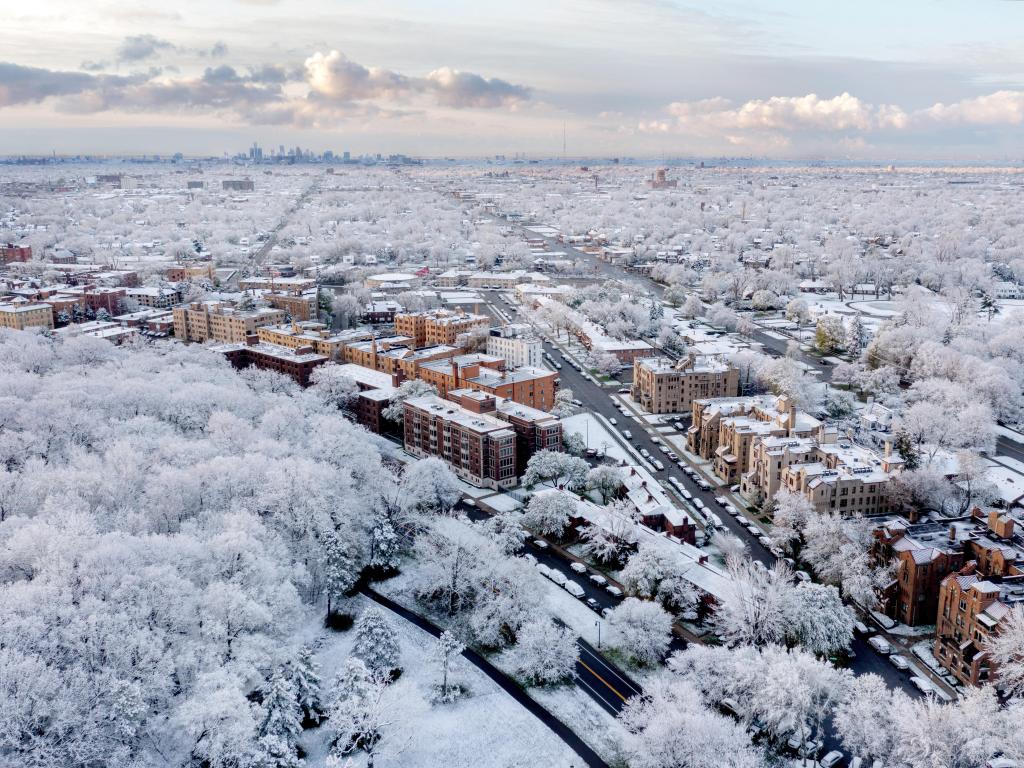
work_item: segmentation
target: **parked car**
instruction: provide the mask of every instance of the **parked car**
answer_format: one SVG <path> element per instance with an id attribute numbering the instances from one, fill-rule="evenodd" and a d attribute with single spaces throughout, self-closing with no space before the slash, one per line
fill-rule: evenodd
<path id="1" fill-rule="evenodd" d="M 665 471 L 665 465 L 659 459 L 654 459 L 652 463 L 654 464 L 658 471 Z"/>
<path id="2" fill-rule="evenodd" d="M 705 480 L 701 478 L 698 478 L 697 481 L 698 486 L 703 490 L 708 491 L 711 487 L 709 483 Z"/>
<path id="3" fill-rule="evenodd" d="M 533 555 L 529 553 L 525 553 L 522 557 L 529 563 L 532 565 L 537 566 L 538 562 L 537 558 Z"/>
<path id="4" fill-rule="evenodd" d="M 583 403 L 579 400 L 577 399 L 573 399 L 572 401 L 573 405 L 577 406 L 578 407 L 582 407 Z"/>
<path id="5" fill-rule="evenodd" d="M 909 663 L 907 659 L 900 655 L 890 655 L 889 660 L 893 665 L 895 667 L 901 671 L 907 671 L 909 668 Z"/>
<path id="6" fill-rule="evenodd" d="M 632 440 L 632 435 L 630 430 L 624 430 L 622 434 L 628 440 Z"/>
<path id="7" fill-rule="evenodd" d="M 737 484 L 730 487 L 730 491 L 734 493 L 738 493 L 741 487 Z"/>
<path id="8" fill-rule="evenodd" d="M 644 448 L 640 448 L 639 452 L 642 457 L 646 459 L 649 459 L 651 455 L 648 450 Z"/>
<path id="9" fill-rule="evenodd" d="M 883 655 L 889 655 L 892 651 L 892 646 L 886 639 L 877 635 L 872 637 L 868 640 L 868 644 L 878 652 Z"/>
<path id="10" fill-rule="evenodd" d="M 537 539 L 532 542 L 536 548 L 543 550 L 547 550 L 549 545 L 548 546 L 547 542 L 541 539 Z"/>
<path id="11" fill-rule="evenodd" d="M 820 768 L 833 768 L 839 764 L 844 759 L 844 755 L 841 751 L 833 750 L 826 754 L 819 762 Z"/>
<path id="12" fill-rule="evenodd" d="M 692 493 L 685 489 L 683 489 L 682 492 L 683 497 L 688 500 L 692 500 L 693 498 Z"/>
<path id="13" fill-rule="evenodd" d="M 758 535 L 758 540 L 763 546 L 770 549 L 772 545 L 772 540 L 768 536 L 764 535 Z"/>
<path id="14" fill-rule="evenodd" d="M 596 612 L 600 612 L 601 608 L 600 604 L 593 598 L 588 598 L 585 602 L 587 606 Z"/>
<path id="15" fill-rule="evenodd" d="M 631 392 L 629 388 L 622 388 L 618 390 L 617 391 L 618 394 L 624 394 L 628 395 Z"/>
<path id="16" fill-rule="evenodd" d="M 935 692 L 935 689 L 931 682 L 922 677 L 913 676 L 910 681 L 922 694 L 931 694 Z"/>
<path id="17" fill-rule="evenodd" d="M 609 419 L 609 423 L 613 425 L 617 425 L 617 419 L 614 417 L 610 417 Z"/>
<path id="18" fill-rule="evenodd" d="M 623 596 L 622 590 L 613 585 L 609 585 L 605 587 L 605 588 L 608 593 L 614 597 L 619 598 Z"/>
<path id="19" fill-rule="evenodd" d="M 865 636 L 871 634 L 871 631 L 866 624 L 859 620 L 854 622 L 854 630 L 859 634 Z"/>
<path id="20" fill-rule="evenodd" d="M 670 451 L 670 450 L 666 445 L 662 444 L 661 443 L 658 447 L 661 452 L 667 455 Z"/>
<path id="21" fill-rule="evenodd" d="M 536 567 L 538 572 L 544 576 L 550 578 L 551 569 L 547 566 L 543 564 L 537 564 Z"/>
<path id="22" fill-rule="evenodd" d="M 678 461 L 679 457 L 676 453 L 672 451 L 668 451 L 666 455 L 672 462 Z"/>
<path id="23" fill-rule="evenodd" d="M 602 608 L 600 612 L 601 616 L 606 619 L 610 616 L 612 612 L 612 608 Z"/>
<path id="24" fill-rule="evenodd" d="M 794 574 L 797 580 L 804 582 L 811 582 L 811 577 L 807 572 L 802 570 L 798 570 Z"/>
<path id="25" fill-rule="evenodd" d="M 662 443 L 661 439 L 657 437 L 651 437 L 651 442 L 656 445 L 661 445 Z"/>
<path id="26" fill-rule="evenodd" d="M 680 421 L 677 421 L 673 422 L 673 427 L 678 431 L 683 431 L 685 430 L 685 426 Z"/>
<path id="27" fill-rule="evenodd" d="M 556 584 L 564 587 L 568 580 L 564 574 L 557 570 L 553 569 L 549 569 L 548 578 Z"/>
<path id="28" fill-rule="evenodd" d="M 728 500 L 723 496 L 716 496 L 715 501 L 720 505 L 724 507 L 728 504 Z"/>
<path id="29" fill-rule="evenodd" d="M 599 574 L 591 574 L 589 577 L 590 581 L 596 585 L 601 586 L 607 585 L 607 581 L 605 577 Z"/>
<path id="30" fill-rule="evenodd" d="M 570 580 L 566 580 L 566 582 L 563 586 L 566 591 L 573 596 L 579 599 L 583 599 L 585 592 L 579 584 Z"/>
<path id="31" fill-rule="evenodd" d="M 702 500 L 698 498 L 694 498 L 693 501 L 694 506 L 701 510 L 705 510 L 705 505 Z"/>

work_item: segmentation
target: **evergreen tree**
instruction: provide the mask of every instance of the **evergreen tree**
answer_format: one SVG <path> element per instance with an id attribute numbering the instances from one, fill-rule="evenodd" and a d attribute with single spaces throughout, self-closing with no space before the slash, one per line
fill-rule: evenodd
<path id="1" fill-rule="evenodd" d="M 269 734 L 259 739 L 258 744 L 259 758 L 257 764 L 258 768 L 301 768 L 302 763 L 295 751 L 294 747 L 290 746 L 285 740 L 278 736 Z"/>
<path id="2" fill-rule="evenodd" d="M 322 562 L 328 599 L 327 609 L 330 616 L 333 602 L 341 598 L 354 587 L 358 580 L 361 570 L 358 554 L 354 549 L 351 541 L 346 542 L 338 532 L 333 532 L 327 536 L 323 543 Z"/>
<path id="3" fill-rule="evenodd" d="M 866 335 L 863 323 L 858 314 L 852 318 L 846 329 L 845 348 L 851 360 L 855 360 L 859 359 L 863 351 Z"/>
<path id="4" fill-rule="evenodd" d="M 321 681 L 319 666 L 313 658 L 312 649 L 308 646 L 303 646 L 291 667 L 291 678 L 295 691 L 296 701 L 301 711 L 303 719 L 318 724 L 323 717 L 325 708 L 322 696 Z"/>
<path id="5" fill-rule="evenodd" d="M 354 655 L 363 660 L 368 668 L 373 671 L 389 671 L 399 667 L 400 650 L 396 635 L 394 631 L 379 608 L 372 606 L 363 611 L 356 623 L 356 638 L 353 650 Z"/>
<path id="6" fill-rule="evenodd" d="M 300 721 L 301 711 L 296 699 L 296 690 L 292 681 L 281 669 L 274 673 L 265 692 L 262 708 L 262 715 L 257 734 L 262 741 L 267 738 L 267 745 L 285 757 L 295 755 L 297 739 L 302 730 Z M 286 767 L 287 762 L 273 764 Z M 282 743 L 286 747 L 283 751 L 279 748 Z"/>
<path id="7" fill-rule="evenodd" d="M 914 445 L 910 435 L 906 430 L 900 429 L 895 434 L 893 447 L 900 454 L 904 461 L 904 470 L 911 471 L 917 469 L 920 465 L 920 457 L 917 447 Z"/>

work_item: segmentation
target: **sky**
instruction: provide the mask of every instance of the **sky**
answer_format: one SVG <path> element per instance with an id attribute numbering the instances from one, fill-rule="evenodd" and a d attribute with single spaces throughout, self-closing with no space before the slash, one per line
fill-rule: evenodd
<path id="1" fill-rule="evenodd" d="M 434 156 L 561 156 L 566 156 L 700 157 L 970 162 L 1024 160 L 1024 0 L 720 0 L 711 3 L 668 0 L 364 0 L 134 0 L 0 0 L 4 31 L 0 57 L 0 154 L 156 153 L 217 154 L 240 151 L 251 144 Z"/>

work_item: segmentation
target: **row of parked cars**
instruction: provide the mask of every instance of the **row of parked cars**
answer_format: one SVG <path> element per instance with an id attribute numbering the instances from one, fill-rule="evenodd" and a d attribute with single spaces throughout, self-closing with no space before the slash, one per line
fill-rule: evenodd
<path id="1" fill-rule="evenodd" d="M 532 562 L 540 573 L 578 599 L 582 600 L 594 611 L 599 613 L 606 618 L 611 609 L 601 607 L 597 600 L 591 598 L 585 599 L 585 591 L 581 585 L 558 570 L 539 562 L 531 555 L 525 555 Z M 596 586 L 604 588 L 606 592 L 616 599 L 621 599 L 623 595 L 622 591 L 616 586 L 608 583 L 607 579 L 600 573 L 589 573 L 586 565 L 580 562 L 571 562 L 570 567 L 573 572 L 586 577 Z M 548 543 L 539 539 L 533 542 L 538 548 L 544 550 L 548 549 Z"/>

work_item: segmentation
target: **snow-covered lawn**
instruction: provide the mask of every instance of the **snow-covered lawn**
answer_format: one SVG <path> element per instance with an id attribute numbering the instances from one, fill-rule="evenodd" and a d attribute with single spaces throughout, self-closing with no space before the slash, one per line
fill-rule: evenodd
<path id="1" fill-rule="evenodd" d="M 441 765 L 454 768 L 563 766 L 580 766 L 580 758 L 545 726 L 461 656 L 453 666 L 454 679 L 469 690 L 466 697 L 452 704 L 432 705 L 429 700 L 431 686 L 436 682 L 437 672 L 429 657 L 437 641 L 430 635 L 391 613 L 384 613 L 397 633 L 401 647 L 403 675 L 395 685 L 402 686 L 403 714 L 409 719 L 401 726 L 404 736 L 397 741 L 404 746 L 400 753 L 378 757 L 377 765 L 410 768 L 434 768 Z M 354 630 L 338 633 L 325 630 L 320 636 L 320 644 L 316 655 L 324 682 L 328 686 L 343 662 L 350 654 L 355 635 Z M 303 733 L 302 745 L 307 754 L 306 763 L 311 768 L 322 768 L 329 753 L 329 728 L 323 726 Z M 361 597 L 353 601 L 353 610 L 360 611 L 372 603 Z M 352 758 L 355 766 L 365 765 L 365 757 L 358 753 Z"/>
<path id="2" fill-rule="evenodd" d="M 502 493 L 477 499 L 485 506 L 497 512 L 513 511 L 522 507 L 522 503 L 509 494 Z"/>
<path id="3" fill-rule="evenodd" d="M 568 726 L 610 764 L 620 763 L 622 759 L 621 745 L 625 735 L 625 730 L 618 720 L 599 707 L 595 705 L 588 695 L 577 686 L 565 686 L 556 688 L 534 688 L 529 691 L 530 696 Z"/>
<path id="4" fill-rule="evenodd" d="M 576 433 L 582 436 L 586 443 L 586 447 L 605 451 L 607 456 L 618 462 L 624 461 L 632 463 L 633 459 L 621 443 L 619 438 L 610 432 L 611 426 L 607 426 L 602 419 L 589 412 L 582 412 L 562 419 L 564 434 Z"/>

